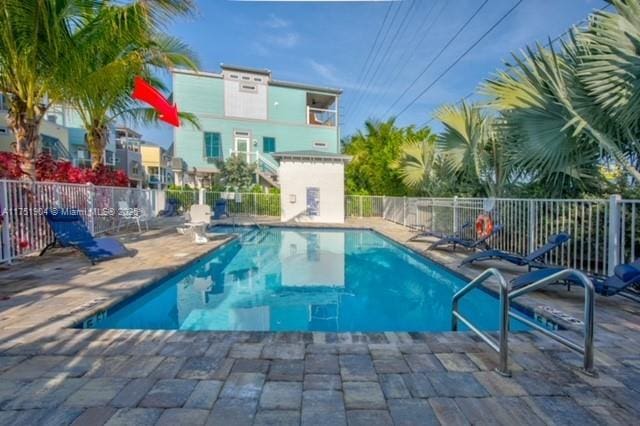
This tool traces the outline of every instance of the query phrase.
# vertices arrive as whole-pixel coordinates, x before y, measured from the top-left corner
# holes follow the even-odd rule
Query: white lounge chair
[[[193,235],[194,239],[197,244],[203,244],[208,242],[207,233],[207,228],[211,222],[211,208],[209,205],[201,204],[193,204],[186,215],[187,221],[181,226],[176,228],[178,233],[186,235]]]
[[[188,222],[185,223],[186,226],[195,225],[201,225],[203,224],[208,225],[211,223],[211,219],[212,213],[211,206],[204,204],[195,204],[190,207],[188,214]]]
[[[141,221],[144,222],[146,230],[149,230],[147,213],[143,209],[139,208],[131,208],[127,201],[119,201],[118,205],[117,232],[119,232],[120,228],[123,223],[130,223],[135,222],[138,228],[138,232],[141,232]]]

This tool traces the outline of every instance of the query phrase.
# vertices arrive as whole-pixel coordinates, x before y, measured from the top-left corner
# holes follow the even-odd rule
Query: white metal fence
[[[550,263],[576,268],[599,274],[610,274],[618,263],[634,261],[640,254],[640,200],[623,200],[617,195],[608,199],[576,200],[540,199],[500,199],[384,197],[381,218],[410,227],[447,233],[462,232],[462,237],[475,238],[474,226],[462,229],[464,224],[473,224],[479,214],[486,211],[490,212],[495,224],[501,224],[504,229],[491,240],[492,247],[524,254],[545,243],[550,235],[560,232],[568,232],[572,237],[569,243],[548,255],[546,260]]]
[[[425,229],[447,233],[462,232],[462,237],[475,238],[475,226],[463,227],[467,223],[473,225],[478,214],[489,210],[495,223],[503,226],[503,230],[490,241],[494,248],[526,254],[545,243],[550,235],[559,232],[568,232],[572,237],[569,243],[548,255],[548,263],[573,267],[600,274],[610,274],[618,263],[634,261],[640,254],[640,200],[623,200],[618,195],[605,199],[577,200],[532,199],[430,198],[371,196],[345,196],[345,216],[350,217],[378,217],[416,229]],[[41,250],[53,238],[43,215],[46,208],[78,208],[91,231],[98,234],[118,227],[120,201],[130,208],[136,208],[151,216],[165,206],[158,206],[158,199],[174,200],[184,212],[194,203],[207,203],[213,207],[220,198],[227,198],[227,212],[231,215],[243,215],[279,217],[281,213],[280,194],[211,192],[205,190],[165,191],[164,197],[156,190],[42,182],[0,180],[0,208],[2,221],[0,231],[0,261],[5,261]]]
[[[156,210],[156,195],[155,190],[75,184],[0,180],[0,204],[1,220],[0,247],[0,261],[6,261],[41,250],[54,239],[43,213],[48,209],[78,209],[92,233],[99,234],[116,228],[124,213],[118,209],[139,209],[143,215],[152,216]]]
[[[281,212],[280,207],[280,194],[264,193],[235,193],[214,192],[202,190],[188,190],[184,191],[170,190],[166,190],[166,196],[167,200],[175,200],[180,208],[186,212],[192,204],[208,204],[213,208],[217,200],[224,198],[227,199],[227,214],[234,215],[269,216],[280,217]]]

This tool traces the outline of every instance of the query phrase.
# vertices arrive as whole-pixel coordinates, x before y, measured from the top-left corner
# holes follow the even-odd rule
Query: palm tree
[[[415,189],[425,189],[432,182],[438,178],[437,174],[439,159],[437,153],[437,136],[428,130],[427,136],[419,140],[415,139],[407,141],[402,145],[401,150],[400,158],[396,161],[395,166],[399,171],[404,183],[409,187]]]
[[[459,106],[453,105],[445,105],[436,112],[435,117],[442,122],[445,131],[438,137],[438,147],[443,157],[444,162],[449,169],[466,180],[475,181],[492,196],[501,196],[508,174],[505,170],[506,164],[501,147],[501,142],[494,125],[494,120],[483,113],[480,106],[463,102]]]
[[[562,176],[585,183],[596,178],[595,173],[600,151],[640,183],[640,171],[637,167],[639,123],[640,119],[640,0],[611,0],[619,13],[599,11],[593,15],[588,28],[574,31],[570,40],[563,44],[561,53],[538,46],[524,50],[523,57],[514,55],[514,64],[507,64],[507,69],[485,83],[483,91],[492,97],[492,105],[502,112],[503,120],[502,128],[510,142],[509,151],[519,166],[557,181]]]
[[[67,104],[77,111],[86,131],[86,140],[92,159],[92,168],[102,166],[104,150],[108,141],[109,127],[117,121],[158,122],[157,113],[152,109],[144,107],[130,97],[135,76],[142,76],[160,89],[164,89],[162,83],[154,77],[154,71],[167,69],[177,66],[184,66],[194,69],[198,68],[195,56],[185,44],[174,38],[161,34],[161,25],[176,13],[189,12],[188,2],[154,2],[139,1],[124,5],[107,2],[100,4],[95,10],[91,21],[84,31],[80,31],[76,37],[78,47],[73,56],[73,68],[76,74],[84,77],[68,88]],[[197,125],[194,115],[181,113],[181,118]]]
[[[62,87],[55,78],[66,73],[61,70],[69,66],[66,57],[71,50],[73,29],[83,25],[95,2],[87,0],[3,0],[0,4],[0,90],[8,100],[8,124],[16,138],[15,152],[21,157],[23,171],[32,178],[35,176],[35,160],[39,144],[39,125],[50,105],[64,97]]]

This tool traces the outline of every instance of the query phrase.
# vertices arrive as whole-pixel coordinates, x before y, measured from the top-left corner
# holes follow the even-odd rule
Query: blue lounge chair
[[[68,213],[64,214],[53,214],[50,212],[46,212],[45,217],[54,234],[54,241],[43,249],[40,255],[43,255],[48,249],[53,247],[57,244],[63,247],[72,247],[80,250],[94,265],[96,262],[124,256],[130,256],[134,253],[129,250],[117,239],[108,237],[94,238],[91,234],[78,212],[72,210]]]
[[[640,301],[635,297],[627,293],[630,286],[640,283],[640,258],[629,264],[621,264],[615,267],[613,275],[608,277],[594,276],[589,277],[592,281],[597,293],[604,296],[612,296],[618,294],[625,296],[633,300]],[[518,289],[550,276],[565,269],[556,267],[542,269],[524,274],[516,278],[511,281],[511,289]],[[574,284],[581,285],[581,283],[577,280],[570,277],[563,281],[569,284]]]
[[[417,239],[424,237],[433,237],[441,239],[447,237],[460,237],[460,234],[470,227],[472,223],[468,222],[463,224],[458,231],[452,234],[447,234],[442,232],[430,230],[423,230],[419,232],[415,235],[406,241],[414,241]]]
[[[214,220],[218,220],[220,219],[224,216],[229,217],[229,215],[227,212],[227,201],[224,199],[219,199],[215,202],[214,209],[214,213],[213,218]]]
[[[469,239],[465,239],[457,236],[446,236],[440,239],[427,248],[426,250],[430,250],[441,246],[452,245],[454,252],[458,245],[462,246],[468,249],[474,249],[489,250],[490,248],[488,240],[504,229],[502,225],[499,224],[495,226],[490,234],[482,238],[473,240]]]
[[[528,266],[530,271],[532,267],[545,267],[543,257],[550,252],[558,248],[570,240],[571,236],[566,233],[559,233],[550,236],[547,243],[525,256],[520,255],[516,253],[501,250],[493,249],[475,253],[470,255],[462,261],[460,266],[478,261],[483,261],[493,259],[503,260],[519,266]]]

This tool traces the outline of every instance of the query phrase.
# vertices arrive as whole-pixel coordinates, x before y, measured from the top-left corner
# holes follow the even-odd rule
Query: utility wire
[[[382,85],[382,87],[388,87],[392,82],[393,78],[401,76],[408,64],[412,62],[415,56],[418,52],[418,48],[423,44],[427,37],[431,32],[435,25],[428,25],[426,31],[422,32],[422,36],[419,41],[415,44],[413,49],[406,49],[402,56],[397,61],[398,66],[393,69],[386,80]],[[444,0],[441,5],[440,9],[432,20],[434,22],[438,22],[448,3]],[[425,16],[424,20],[425,24],[430,18],[432,13],[436,8],[435,6],[438,4],[438,0],[433,2],[431,7]],[[404,56],[407,52],[409,53],[408,57]],[[420,33],[416,32],[417,36]]]
[[[468,26],[486,5],[489,0],[485,0],[473,13],[439,51],[436,55],[418,75],[395,100],[382,115],[384,117],[393,109],[404,96],[420,79],[431,67],[458,37]]]
[[[564,32],[548,42],[543,46],[546,48],[550,48],[554,43],[563,38],[573,30],[569,29]],[[469,93],[460,100],[453,105],[461,104],[461,103],[475,95],[475,91]],[[418,127],[424,127],[428,125],[435,120],[435,117],[431,117],[431,118]],[[588,18],[582,20],[572,26],[579,26],[588,23]],[[609,3],[603,7],[598,10],[603,11],[607,9],[613,5]]]
[[[427,92],[443,77],[453,68],[472,50],[498,26],[520,6],[524,0],[520,0],[504,14],[470,46],[452,63],[446,68],[424,89],[408,104],[396,115],[397,118],[405,112],[413,105]]]
[[[358,74],[357,73],[358,77],[356,85],[359,90],[363,81],[363,76],[367,68],[369,61],[381,34],[389,15],[393,2],[391,2],[388,6],[381,24],[376,35],[374,42],[371,46],[364,62],[363,63],[362,68]],[[345,110],[346,113],[346,107]]]
[[[382,55],[380,60],[375,69],[372,76],[363,92],[363,96],[357,107],[361,107],[363,105],[369,94],[368,90],[371,86],[378,76],[381,67],[383,63],[387,63],[392,55],[390,55],[390,50],[395,44],[400,34],[404,32],[407,28],[405,25],[414,8],[419,3],[415,0],[411,0],[411,2],[398,26],[395,31],[395,32]],[[353,111],[354,115],[357,109],[354,109]]]
[[[388,20],[391,10],[395,2],[390,2],[385,14],[383,21],[378,30],[375,40],[370,49],[365,62],[360,73],[360,77],[358,81],[356,98],[359,99],[362,94],[362,90],[370,71],[377,58],[380,49],[384,43],[390,27],[392,25],[398,10],[400,6],[397,7],[394,14],[389,27],[388,26],[384,36],[379,45],[377,44]],[[345,115],[348,110],[353,108],[345,107]],[[371,64],[369,61],[371,58]]]

